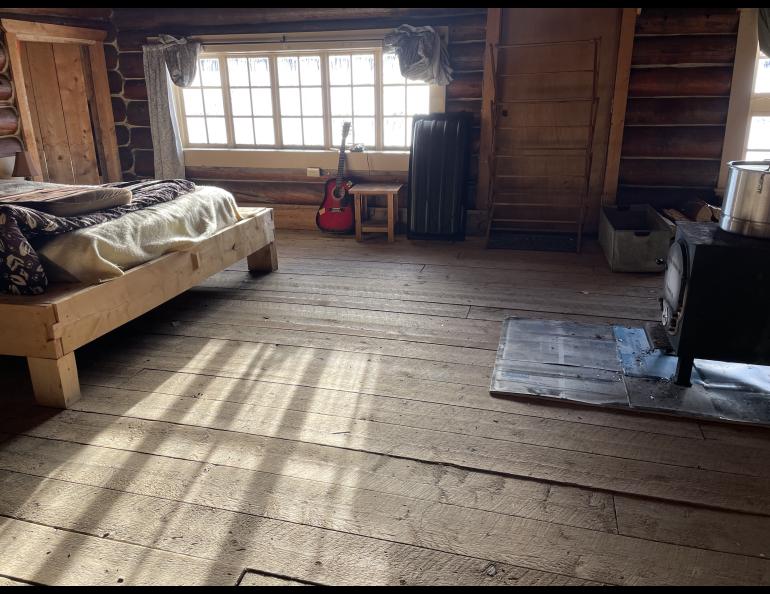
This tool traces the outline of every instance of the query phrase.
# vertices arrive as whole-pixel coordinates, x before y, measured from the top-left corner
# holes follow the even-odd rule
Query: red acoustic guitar
[[[319,229],[323,231],[338,233],[348,233],[353,232],[355,225],[353,198],[347,193],[353,184],[350,180],[343,180],[345,164],[345,142],[350,129],[350,122],[344,122],[342,132],[342,140],[340,148],[338,171],[335,179],[329,179],[325,185],[324,197],[316,216],[316,223]]]

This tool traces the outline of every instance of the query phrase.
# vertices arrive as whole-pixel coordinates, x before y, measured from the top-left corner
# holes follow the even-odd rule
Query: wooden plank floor
[[[22,359],[4,359],[0,453],[0,584],[477,584],[540,585],[569,584],[770,584],[770,431],[518,399],[492,398],[487,391],[503,318],[507,315],[613,324],[657,319],[660,275],[610,274],[597,246],[589,243],[583,255],[483,250],[475,240],[460,244],[365,241],[284,231],[279,234],[279,272],[259,277],[249,277],[243,262],[78,353],[84,396],[71,411],[53,411],[32,407]]]

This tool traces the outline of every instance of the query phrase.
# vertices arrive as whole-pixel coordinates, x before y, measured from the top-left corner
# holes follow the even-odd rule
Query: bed
[[[194,188],[205,196],[226,195],[228,200],[206,202],[208,209],[190,215],[190,195],[185,194],[164,205],[187,211],[186,218],[180,222],[172,210],[152,207],[112,221],[60,235],[40,248],[39,255],[51,280],[43,293],[35,295],[0,295],[0,354],[27,357],[35,400],[41,405],[65,409],[81,396],[74,351],[82,346],[158,306],[245,257],[251,272],[269,272],[277,269],[272,208],[238,208],[229,193],[216,188]],[[110,241],[115,237],[144,238],[133,242],[131,249],[110,255]],[[144,220],[154,220],[151,228],[142,225]],[[168,230],[158,231],[165,225],[174,232],[168,237]],[[66,257],[71,253],[79,254],[76,258]],[[163,235],[165,241],[155,241]]]

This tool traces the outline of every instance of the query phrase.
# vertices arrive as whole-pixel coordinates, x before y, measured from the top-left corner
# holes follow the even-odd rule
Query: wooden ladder
[[[493,97],[491,101],[492,133],[489,151],[489,179],[486,241],[488,248],[497,233],[574,233],[576,252],[581,249],[587,197],[589,193],[593,146],[598,104],[599,39],[539,43],[513,44],[490,44],[488,52],[493,84]],[[584,94],[579,91],[560,95],[559,78],[586,82]],[[572,68],[561,67],[560,54],[565,64],[576,56],[585,63]],[[515,62],[516,58],[528,55],[543,57],[531,66],[522,60]],[[499,147],[501,134],[507,136],[507,143]],[[573,119],[567,116],[574,111],[583,119]],[[554,197],[563,198],[566,193],[567,201],[554,202]],[[540,69],[549,62],[553,65],[547,71]],[[503,67],[498,71],[502,57]]]

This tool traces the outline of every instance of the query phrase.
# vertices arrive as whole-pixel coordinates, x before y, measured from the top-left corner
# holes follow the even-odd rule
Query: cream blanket
[[[195,191],[170,201],[127,214],[116,219],[58,236],[37,250],[47,274],[51,280],[69,282],[98,283],[123,275],[124,271],[173,251],[182,251],[211,236],[220,230],[242,219],[232,194],[220,188],[199,185]]]

